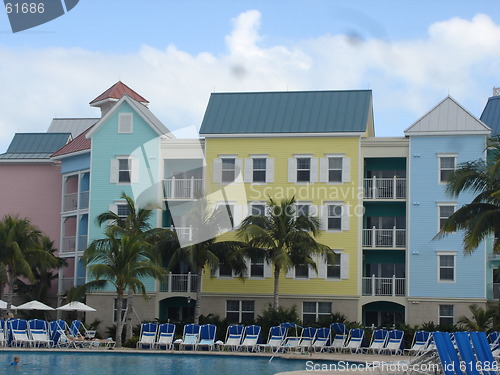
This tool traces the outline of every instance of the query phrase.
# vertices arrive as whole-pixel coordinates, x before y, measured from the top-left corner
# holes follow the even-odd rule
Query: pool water
[[[111,374],[130,375],[204,375],[208,374],[221,375],[271,375],[282,371],[306,370],[306,361],[311,358],[305,355],[303,360],[293,360],[274,358],[270,363],[268,357],[233,356],[174,354],[109,353],[53,352],[26,352],[21,350],[17,351],[0,352],[0,374],[33,375],[50,375],[62,373],[66,375],[107,375]],[[14,356],[19,356],[21,360],[18,366],[10,365]]]

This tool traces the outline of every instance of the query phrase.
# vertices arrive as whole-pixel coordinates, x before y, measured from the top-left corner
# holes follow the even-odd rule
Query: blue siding
[[[67,157],[61,160],[61,173],[64,174],[78,171],[82,170],[86,170],[90,168],[90,151],[88,153],[72,156]]]
[[[457,164],[476,159],[484,158],[485,142],[485,136],[443,136],[427,137],[410,137],[410,169],[409,226],[410,230],[409,253],[409,259],[410,297],[438,297],[485,298],[485,248],[483,243],[472,255],[463,255],[462,233],[453,234],[441,239],[432,240],[438,230],[438,203],[457,202],[457,209],[474,198],[472,194],[461,194],[458,199],[445,194],[445,185],[438,184],[438,154],[445,153],[457,153]],[[438,282],[438,251],[456,251],[455,282],[451,283]]]

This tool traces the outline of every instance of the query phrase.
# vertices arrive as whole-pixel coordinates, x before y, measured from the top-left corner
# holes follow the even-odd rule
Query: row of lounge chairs
[[[37,319],[28,320],[22,319],[10,319],[6,321],[0,319],[0,346],[23,347],[70,348],[100,346],[113,347],[115,343],[112,339],[100,340],[95,338],[95,331],[87,330],[80,320],[73,320],[70,326],[63,320],[48,321]]]

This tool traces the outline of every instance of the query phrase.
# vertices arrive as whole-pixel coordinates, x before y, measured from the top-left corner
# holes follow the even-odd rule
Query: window
[[[234,181],[236,173],[236,159],[234,158],[222,158],[222,182],[230,182]]]
[[[251,257],[250,262],[250,277],[263,278],[264,276],[264,256],[255,255]]]
[[[454,305],[439,305],[439,325],[442,326],[449,325],[453,325],[454,321]]]
[[[342,278],[341,277],[341,258],[340,254],[334,254],[333,258],[327,260],[327,278],[338,279]]]
[[[311,213],[311,209],[310,211],[311,205],[309,204],[297,203],[296,206],[296,212],[295,212],[297,217],[302,216],[309,216]]]
[[[439,263],[439,281],[449,282],[453,282],[455,279],[455,255],[445,255],[442,254],[438,255]]]
[[[455,205],[438,205],[439,217],[439,230],[442,230],[445,223],[448,218],[453,214],[455,209]]]
[[[251,300],[226,300],[226,317],[229,323],[250,323],[254,320],[255,306],[255,301]]]
[[[297,172],[296,181],[299,182],[310,182],[311,166],[311,158],[298,158],[296,159],[297,167]]]
[[[332,306],[330,302],[303,302],[303,323],[307,324],[319,322],[323,320],[328,320],[331,316],[332,310]]]
[[[328,182],[342,182],[342,170],[343,158],[341,157],[331,157],[329,158],[328,159]]]
[[[251,210],[250,215],[255,216],[264,216],[266,213],[266,205],[263,203],[252,203],[251,206]]]
[[[116,206],[116,213],[120,218],[125,219],[129,214],[130,213],[128,204],[123,204],[118,203]]]
[[[309,265],[305,264],[300,264],[295,266],[295,278],[309,278]]]
[[[445,184],[448,180],[451,175],[455,170],[456,158],[455,156],[439,156],[439,182]]]
[[[132,165],[131,159],[127,158],[122,158],[118,159],[118,182],[121,183],[130,183],[131,181],[131,163]]]
[[[327,225],[328,230],[341,230],[342,218],[342,206],[340,205],[328,205],[327,208],[327,217],[328,227]]]
[[[266,158],[253,158],[253,182],[260,182],[265,183],[266,181],[266,165],[267,161]]]
[[[219,277],[232,277],[232,269],[229,264],[226,263],[222,261],[219,264]]]
[[[116,299],[114,299],[113,319],[113,323],[116,323],[117,319],[117,306],[118,300]],[[123,299],[122,302],[122,320],[123,322],[125,312],[127,307],[127,299]]]
[[[118,133],[132,133],[133,131],[133,118],[132,113],[121,113],[119,114],[118,125]]]

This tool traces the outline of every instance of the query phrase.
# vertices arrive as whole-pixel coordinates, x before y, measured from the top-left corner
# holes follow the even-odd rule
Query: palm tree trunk
[[[277,309],[279,308],[279,286],[280,268],[276,265],[275,264],[274,271],[274,296],[273,294],[274,299],[273,306],[276,310]]]
[[[133,336],[132,318],[133,308],[133,291],[130,287],[128,291],[127,302],[127,307],[125,319],[126,328],[125,339],[128,340]]]
[[[11,309],[13,294],[13,288],[14,280],[15,280],[14,276],[9,273],[7,275],[7,291],[5,295],[5,301],[7,304],[5,313],[7,318],[10,314],[11,313]]]
[[[201,292],[202,284],[202,280],[203,268],[198,268],[197,273],[197,281],[196,296],[196,300],[194,316],[194,323],[199,324],[200,308]]]
[[[118,292],[117,295],[117,315],[116,320],[117,324],[116,331],[116,335],[115,339],[116,343],[116,347],[122,347],[122,341],[123,323],[122,318],[123,296],[123,292]]]

